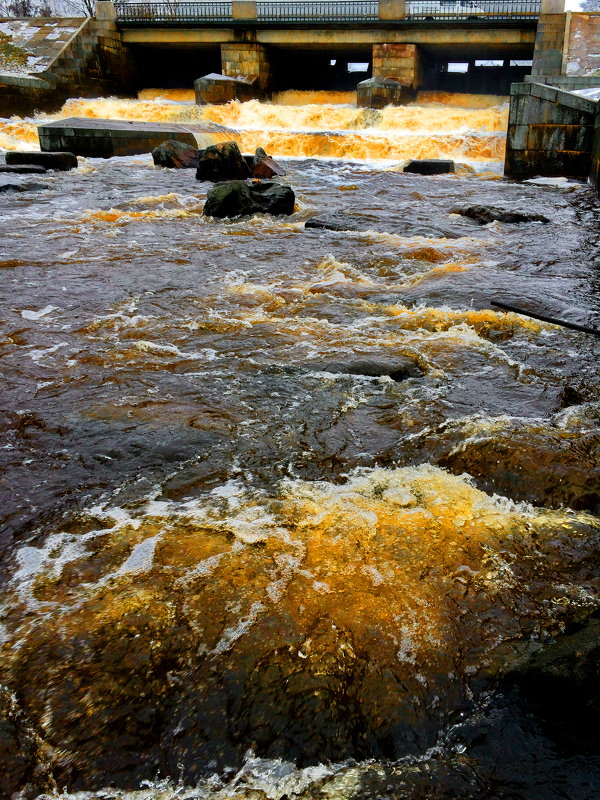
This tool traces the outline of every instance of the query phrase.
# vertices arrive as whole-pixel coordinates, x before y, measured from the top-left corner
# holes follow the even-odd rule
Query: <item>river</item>
[[[600,751],[596,732],[600,521],[600,421],[598,339],[492,308],[493,299],[600,327],[598,207],[589,188],[565,181],[516,184],[501,179],[507,98],[426,94],[405,108],[357,109],[350,93],[285,92],[273,102],[196,107],[185,90],[144,90],[137,100],[72,99],[54,116],[220,123],[246,153],[261,145],[282,163],[297,199],[292,217],[219,220],[200,216],[209,185],[195,181],[193,171],[155,168],[150,156],[82,160],[77,171],[44,175],[45,191],[1,196],[2,503],[3,600],[0,615],[3,794],[24,788],[19,796],[145,800],[350,800],[450,798],[525,800],[588,800],[600,796]],[[476,203],[545,214],[550,223],[478,225],[451,210]],[[1,120],[0,148],[36,149],[35,120]],[[401,161],[411,157],[453,157],[457,173],[432,178],[402,173]],[[362,231],[305,229],[306,220],[336,210],[361,216]]]

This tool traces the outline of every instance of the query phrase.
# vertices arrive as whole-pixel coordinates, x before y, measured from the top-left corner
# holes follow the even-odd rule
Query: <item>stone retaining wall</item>
[[[40,61],[44,56],[43,69],[17,75],[11,72],[3,74],[0,66],[0,116],[29,115],[37,111],[56,111],[71,96],[91,97],[114,94],[122,96],[134,94],[134,64],[117,28],[114,18],[114,8],[111,2],[99,2],[96,18],[66,20],[75,23],[66,41],[60,40],[61,47],[52,49],[50,45],[56,35],[57,27],[64,26],[65,20],[57,18],[53,20],[33,18],[19,21],[35,32],[23,46],[33,59]]]
[[[505,175],[510,178],[524,179],[536,176],[562,176],[594,181],[598,173],[598,158],[600,151],[598,116],[598,102],[549,86],[529,82],[512,84],[505,167]]]

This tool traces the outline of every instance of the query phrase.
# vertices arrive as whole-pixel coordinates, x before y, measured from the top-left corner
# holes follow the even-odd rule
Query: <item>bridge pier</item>
[[[417,45],[393,43],[394,44],[373,44],[373,78],[393,78],[401,84],[413,90],[417,90],[422,82],[421,58]]]
[[[395,105],[404,104],[414,99],[417,91],[422,83],[422,70],[420,53],[416,44],[404,43],[373,44],[372,73],[373,77],[358,84],[357,91],[357,105],[364,107],[381,108],[388,104]]]
[[[241,77],[256,78],[258,92],[261,96],[269,91],[271,78],[270,64],[265,46],[254,42],[228,42],[221,44],[221,55],[222,73],[231,77]]]

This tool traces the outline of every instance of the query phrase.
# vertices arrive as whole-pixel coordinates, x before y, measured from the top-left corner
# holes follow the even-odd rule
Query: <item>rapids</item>
[[[507,110],[504,98],[426,95],[405,108],[357,109],[350,94],[285,92],[273,102],[196,108],[187,90],[144,90],[138,99],[73,99],[56,115],[219,122],[247,152],[261,145],[282,161],[298,202],[292,217],[218,220],[201,216],[208,184],[195,182],[193,171],[155,168],[149,156],[81,160],[77,171],[43,175],[48,191],[1,196],[2,500],[0,507],[3,589],[0,611],[0,796],[106,800],[313,800],[438,799],[590,800],[600,794],[600,751],[596,732],[600,586],[600,422],[598,344],[589,336],[490,308],[493,297],[598,327],[600,315],[597,203],[587,186],[514,184],[500,179]],[[541,212],[551,223],[478,226],[449,209],[474,202]],[[401,173],[401,161],[416,156],[456,158],[457,174],[428,178]],[[373,226],[357,232],[304,228],[306,220],[333,210],[356,214]],[[0,122],[1,148],[36,148],[35,119]],[[398,224],[406,220],[448,232],[434,237],[398,235]]]

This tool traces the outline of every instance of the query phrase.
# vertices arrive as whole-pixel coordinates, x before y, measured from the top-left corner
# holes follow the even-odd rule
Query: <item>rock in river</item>
[[[278,176],[282,176],[286,174],[282,166],[269,157],[262,147],[258,147],[253,158],[251,167],[253,177],[263,179],[268,179]]]
[[[228,141],[209,146],[201,152],[197,168],[196,179],[216,182],[243,179],[251,177],[251,172],[235,141]]]
[[[390,233],[409,237],[420,236],[428,238],[442,238],[453,239],[460,238],[460,235],[448,229],[421,223],[417,221],[401,219],[391,214],[381,217],[371,214],[351,214],[341,210],[311,218],[305,224],[305,228],[323,229],[337,231],[373,231]]]
[[[374,378],[387,376],[398,383],[411,377],[421,377],[424,373],[414,360],[407,357],[394,357],[396,358],[356,359],[345,361],[321,361],[307,362],[301,366],[306,369],[335,374],[343,374],[356,375]]]
[[[454,161],[445,159],[413,159],[405,166],[403,171],[406,173],[413,173],[423,175],[433,175],[451,173],[455,172],[454,165]]]
[[[69,152],[40,152],[8,151],[5,157],[7,165],[36,165],[53,170],[65,171],[77,168],[78,164],[76,155]]]
[[[203,213],[204,215],[222,218],[250,215],[258,213],[265,213],[275,215],[290,215],[294,212],[295,196],[291,187],[269,181],[252,180],[251,182],[240,180],[218,183],[209,191]]]
[[[174,140],[167,140],[152,150],[152,156],[155,165],[171,168],[181,169],[182,168],[197,168],[201,151],[185,143]]]
[[[453,208],[450,213],[468,217],[481,225],[487,224],[494,221],[499,221],[505,223],[518,223],[533,222],[550,223],[549,219],[543,215],[532,212],[523,212],[491,206],[479,205]]]
[[[43,167],[35,165],[18,165],[0,165],[0,173],[17,174],[46,174],[47,170]]]
[[[50,188],[47,184],[35,182],[0,181],[0,194],[9,193],[13,192],[17,193],[32,191],[39,191]]]

